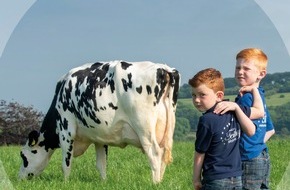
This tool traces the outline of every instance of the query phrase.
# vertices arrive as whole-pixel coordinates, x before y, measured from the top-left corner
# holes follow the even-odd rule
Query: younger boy
[[[254,119],[252,118],[257,118],[251,116],[252,120],[257,127],[256,132],[253,136],[249,137],[246,133],[242,133],[240,142],[240,146],[242,163],[243,173],[242,180],[244,189],[269,189],[270,164],[270,160],[266,143],[267,141],[275,132],[273,124],[271,120],[269,112],[266,105],[263,88],[259,86],[261,81],[266,75],[267,63],[267,57],[265,53],[261,50],[256,48],[249,48],[241,51],[236,55],[236,59],[235,78],[240,87],[248,86],[258,89],[264,105],[265,113],[264,117],[260,119]],[[245,106],[252,106],[253,102],[253,97],[251,93],[247,93],[242,95],[238,95],[235,101],[239,104]]]
[[[220,72],[214,69],[210,68],[199,72],[188,82],[192,88],[193,104],[199,111],[204,112],[199,121],[196,136],[194,163],[193,180],[194,188],[197,190],[203,189],[208,190],[242,189],[242,184],[241,177],[242,173],[241,164],[241,160],[239,148],[240,126],[246,135],[252,136],[255,132],[255,126],[251,120],[247,117],[252,113],[250,107],[239,107],[235,102],[222,102],[224,95],[224,82]],[[254,103],[253,107],[257,109],[263,109],[262,105],[262,101],[258,93],[256,88],[245,88],[246,91],[251,91],[254,96]],[[215,107],[218,103],[221,104],[220,109],[223,110],[223,105],[226,109],[224,114],[215,114],[213,111]]]

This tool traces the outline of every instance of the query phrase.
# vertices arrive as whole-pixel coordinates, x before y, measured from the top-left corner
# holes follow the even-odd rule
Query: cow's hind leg
[[[106,145],[101,145],[95,144],[96,156],[96,166],[98,170],[100,173],[102,179],[106,179],[106,174],[107,158],[107,154],[108,146]]]
[[[161,164],[160,173],[160,177],[162,181],[164,175],[167,164],[162,160],[161,159]]]
[[[152,174],[153,181],[154,183],[158,183],[161,182],[164,171],[161,171],[162,159],[163,151],[164,150],[160,148],[157,142],[153,142],[153,143],[146,145],[143,146],[143,148],[145,152],[148,157],[150,163]]]

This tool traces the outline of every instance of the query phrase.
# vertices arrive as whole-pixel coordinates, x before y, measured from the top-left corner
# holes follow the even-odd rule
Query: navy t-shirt
[[[228,112],[222,115],[217,114],[213,113],[214,107],[205,112],[200,118],[199,121],[196,136],[195,148],[196,152],[201,153],[205,153],[204,163],[202,169],[202,175],[204,179],[209,180],[213,180],[226,178],[230,177],[241,176],[242,174],[241,163],[241,158],[239,148],[239,142],[241,130],[238,121],[234,112]],[[247,116],[250,116],[250,107],[241,107],[241,108]]]

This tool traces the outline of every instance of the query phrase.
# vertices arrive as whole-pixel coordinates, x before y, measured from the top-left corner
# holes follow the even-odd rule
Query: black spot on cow
[[[122,69],[127,70],[128,67],[132,66],[132,64],[125,62],[122,61],[121,64]]]
[[[147,85],[146,86],[146,90],[148,95],[150,95],[152,92],[151,86]]]
[[[95,112],[89,112],[89,115],[88,116],[97,124],[101,124],[101,122],[97,117],[95,114]]]
[[[179,86],[180,76],[178,71],[176,70],[174,70],[173,73],[170,74],[170,82],[173,87],[174,85],[173,100],[173,105],[176,105],[177,104],[177,100],[178,96]]]
[[[65,118],[64,117],[63,126],[64,130],[67,130],[68,128],[68,120]]]
[[[116,106],[114,106],[112,102],[108,104],[110,108],[114,109],[112,110],[117,110],[119,108]]]
[[[128,88],[132,88],[132,74],[130,73],[127,75],[128,79],[129,80],[123,79],[120,80],[122,81],[124,90],[127,92]]]
[[[142,86],[138,87],[137,86],[136,90],[140,95],[142,92]]]
[[[156,102],[158,103],[160,99],[159,96],[159,91],[160,93],[159,87],[157,84],[154,89],[154,94],[156,98],[157,101]]]
[[[37,150],[32,150],[31,153],[36,154],[37,154]]]
[[[107,73],[110,67],[110,63],[106,63],[104,64],[103,65],[102,70],[106,72]],[[101,62],[100,64],[102,64]]]
[[[28,161],[24,154],[22,152],[21,150],[20,155],[23,161],[23,166],[26,168],[28,165]]]
[[[110,87],[112,95],[114,93],[115,89],[115,84],[114,80],[109,80],[108,83]]]
[[[70,143],[69,149],[67,150],[72,151],[73,147],[74,140],[72,140],[68,143]]]
[[[65,159],[67,167],[69,167],[70,163],[70,159],[72,155],[71,152],[72,152],[74,140],[72,140],[68,142],[70,144],[68,150],[67,154],[66,152],[67,155]]]
[[[166,85],[170,82],[170,78],[169,74],[166,70],[159,68],[157,70],[156,77],[156,81],[158,85],[155,86],[154,90],[154,94],[156,98],[156,99],[157,104],[160,100],[162,96],[165,91]]]
[[[67,155],[65,159],[67,167],[69,167],[70,163],[71,153],[69,152],[67,152]]]
[[[123,87],[126,92],[127,92],[128,88],[132,88],[132,74],[130,73],[127,75],[128,79],[129,80],[123,79],[122,78]]]
[[[71,98],[72,86],[72,82],[70,79],[68,86],[69,87],[64,89],[65,91],[65,102],[68,102],[66,103],[70,102]]]

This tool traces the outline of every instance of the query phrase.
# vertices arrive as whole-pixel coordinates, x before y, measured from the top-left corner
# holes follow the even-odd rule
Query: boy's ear
[[[219,90],[216,94],[218,99],[220,100],[218,101],[222,101],[224,98],[224,92],[220,91]]]
[[[266,76],[267,72],[266,70],[262,70],[261,72],[260,70],[260,75],[258,77],[259,82],[261,79],[262,79]]]

